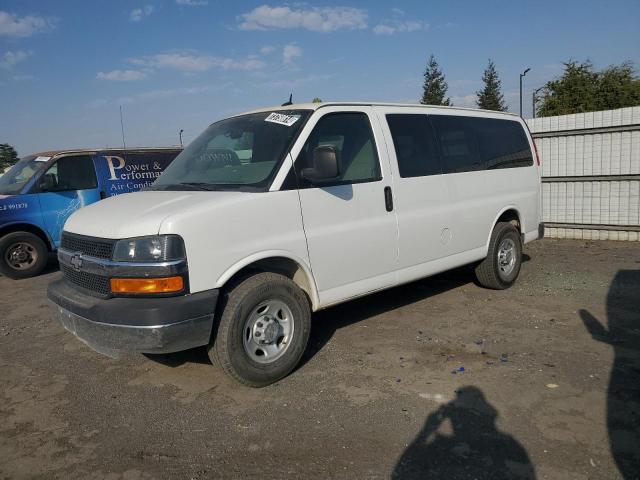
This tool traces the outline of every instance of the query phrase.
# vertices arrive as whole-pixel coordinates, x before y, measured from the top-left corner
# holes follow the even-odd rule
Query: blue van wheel
[[[10,278],[17,279],[32,277],[40,273],[46,267],[48,256],[48,251],[44,242],[37,236],[28,232],[11,232],[0,239],[0,272]]]

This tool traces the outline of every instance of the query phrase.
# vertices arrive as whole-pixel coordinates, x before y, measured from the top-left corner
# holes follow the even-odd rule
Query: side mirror
[[[38,191],[45,192],[53,190],[56,188],[57,184],[55,176],[52,174],[43,174],[38,181]]]
[[[316,147],[313,152],[313,168],[306,168],[302,170],[302,177],[306,180],[313,184],[321,184],[330,182],[337,179],[341,175],[340,166],[339,154],[334,146],[328,145]]]

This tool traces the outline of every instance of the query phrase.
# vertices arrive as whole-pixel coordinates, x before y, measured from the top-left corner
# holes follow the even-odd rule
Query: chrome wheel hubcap
[[[11,245],[7,250],[5,256],[6,263],[15,270],[25,270],[32,266],[38,259],[38,254],[36,249],[31,244],[24,242],[18,242]]]
[[[248,317],[243,330],[243,345],[246,353],[253,361],[263,364],[271,363],[281,357],[289,347],[294,329],[293,316],[290,309],[284,302],[277,300],[268,300],[259,304]]]
[[[499,245],[497,256],[499,271],[503,277],[508,276],[513,272],[516,262],[516,254],[517,250],[515,242],[509,238],[505,238]]]

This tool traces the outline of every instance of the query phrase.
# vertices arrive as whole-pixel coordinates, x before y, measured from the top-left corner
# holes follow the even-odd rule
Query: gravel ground
[[[528,245],[521,275],[515,286],[507,291],[488,291],[474,284],[472,270],[463,268],[345,304],[314,315],[311,343],[301,368],[277,384],[260,390],[241,387],[210,364],[204,348],[166,356],[124,355],[116,361],[93,352],[51,320],[45,298],[46,285],[60,274],[54,270],[37,278],[17,282],[0,277],[0,478],[81,478],[85,479],[203,478],[466,478],[631,479],[640,477],[640,243],[546,240]]]

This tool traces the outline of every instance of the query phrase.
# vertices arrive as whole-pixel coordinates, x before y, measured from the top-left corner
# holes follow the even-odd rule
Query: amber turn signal
[[[168,293],[178,292],[184,289],[184,282],[182,276],[173,276],[175,277],[153,278],[115,278],[110,280],[111,290],[114,293],[139,294]]]

